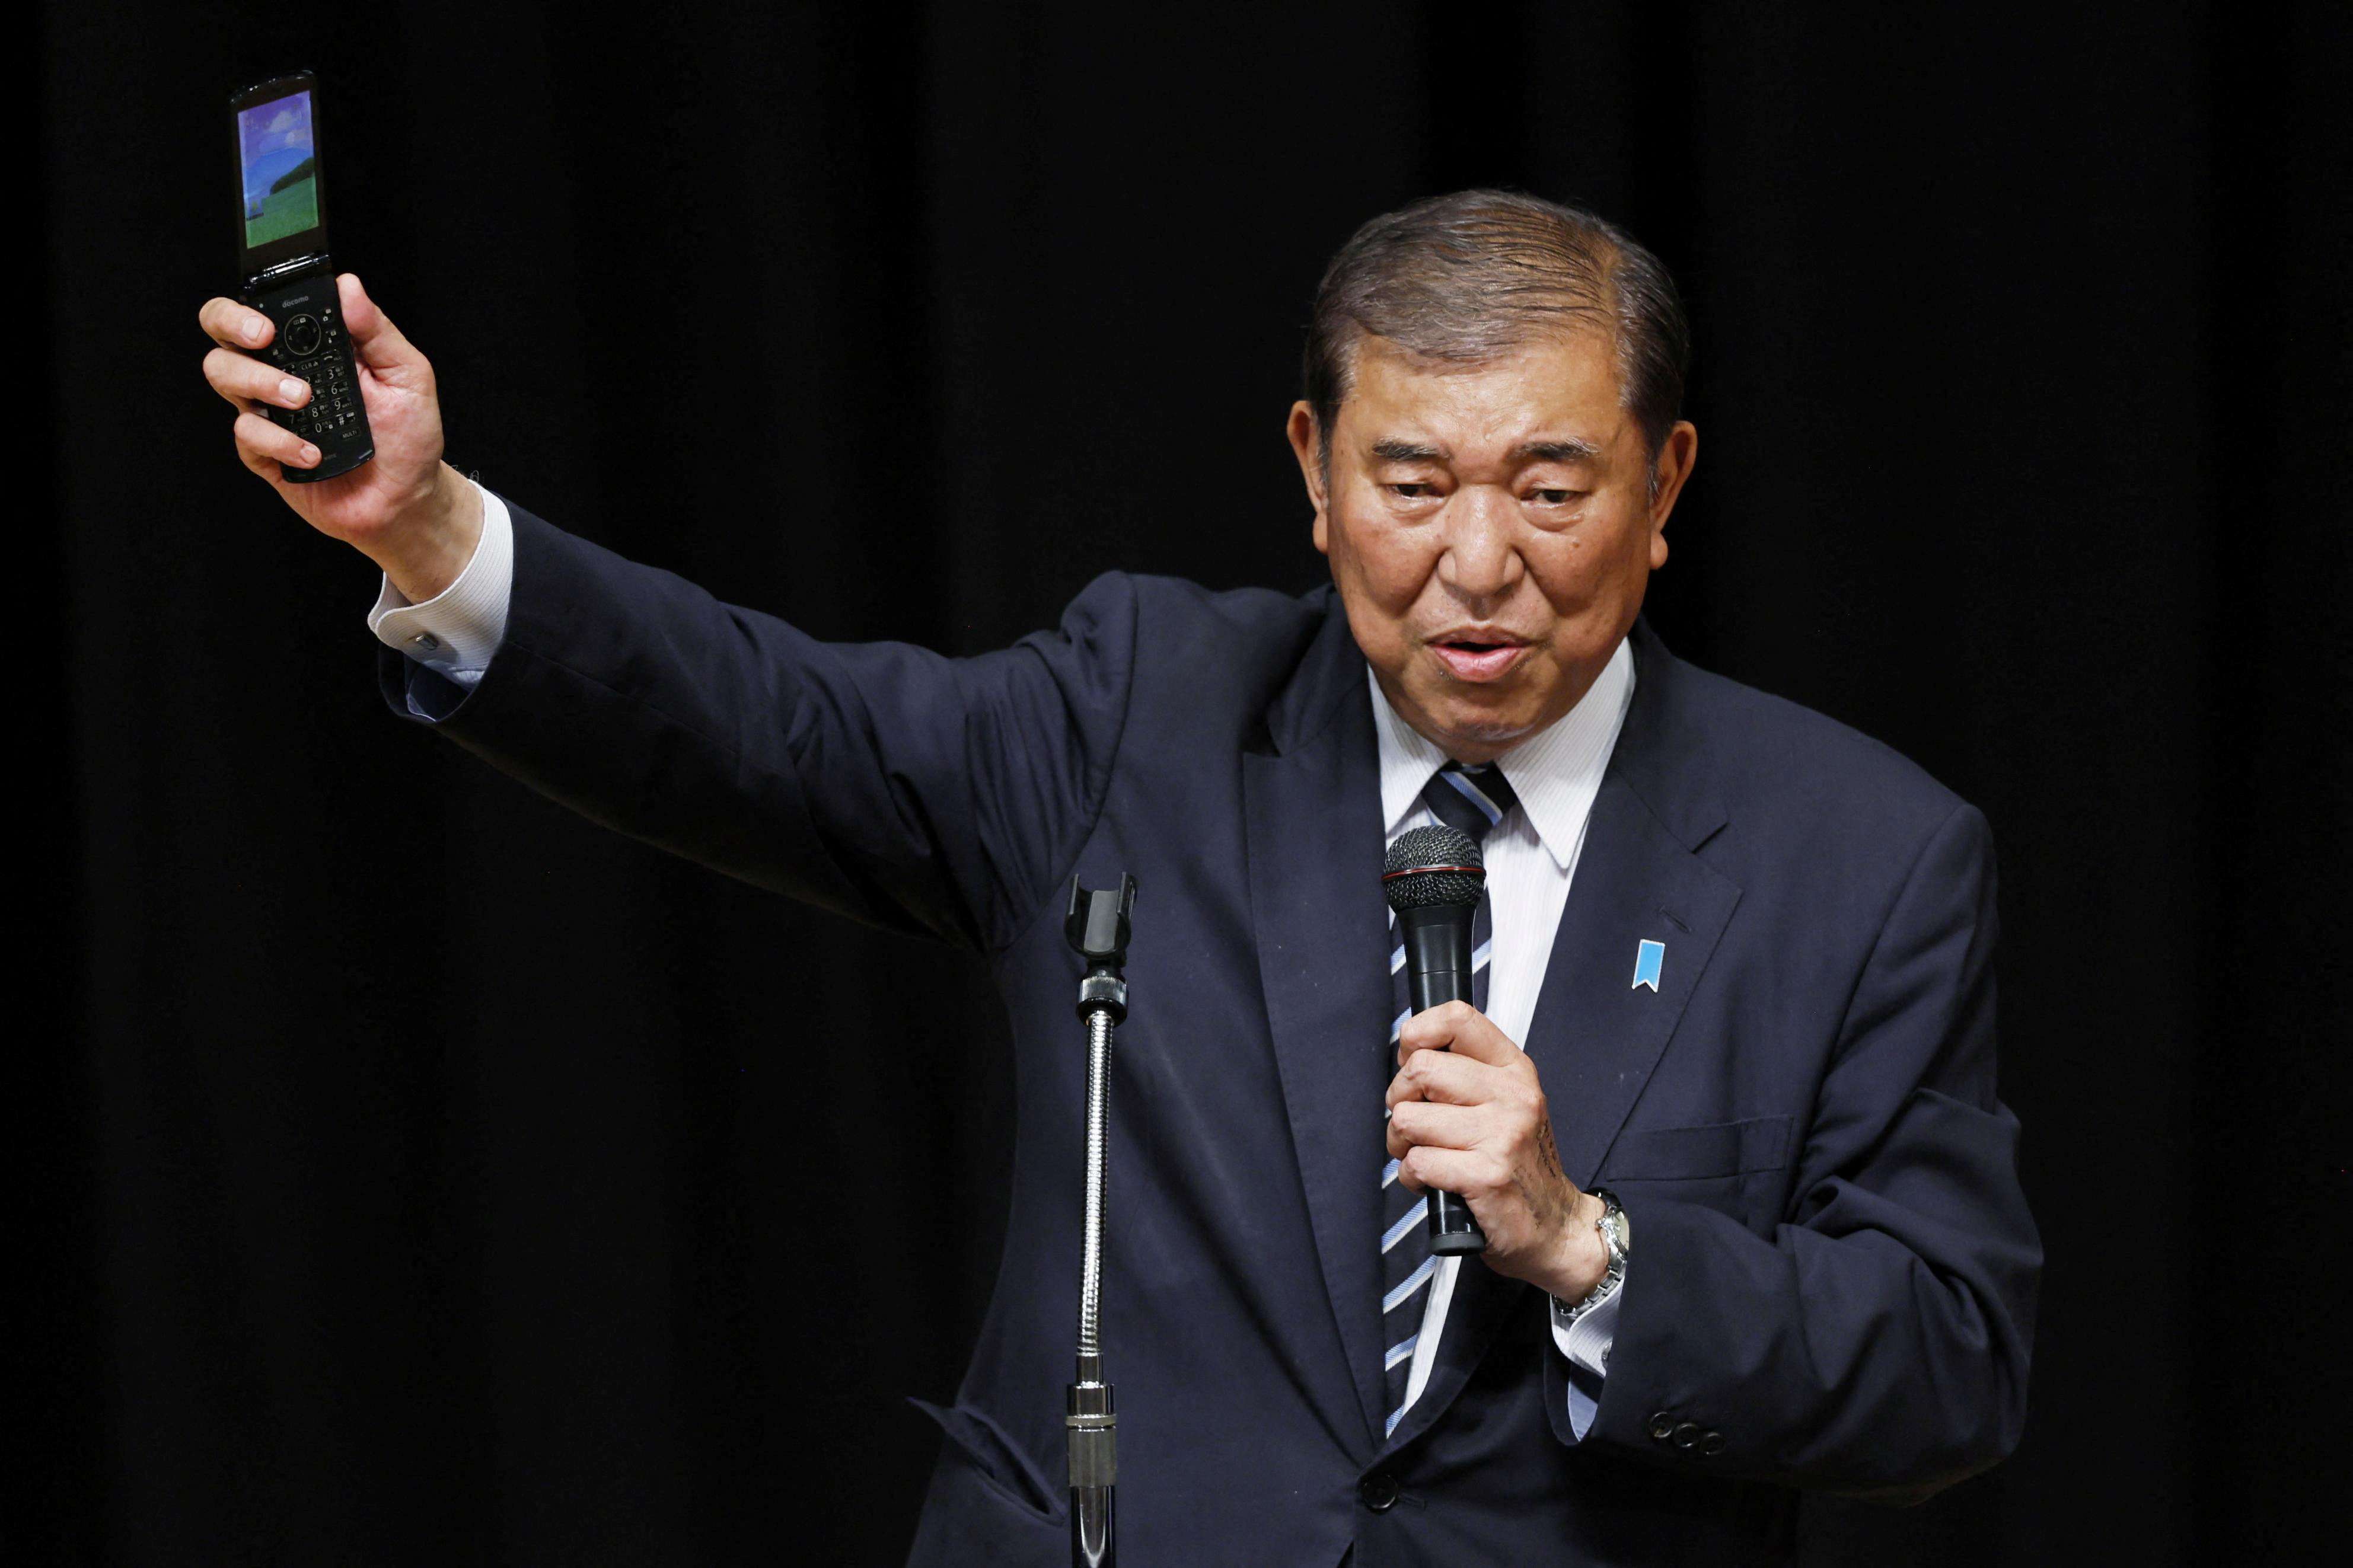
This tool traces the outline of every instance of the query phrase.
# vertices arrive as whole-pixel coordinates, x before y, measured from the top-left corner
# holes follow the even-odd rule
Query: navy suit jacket
[[[1121,1400],[1121,1545],[1139,1564],[1653,1563],[1778,1562],[1789,1552],[1799,1488],[1915,1497],[1992,1463],[2013,1447],[2023,1412],[2040,1244],[2015,1176],[2016,1121],[1995,1098],[1993,858],[1983,817],[1894,752],[1830,721],[1682,663],[1638,623],[1635,696],[1598,798],[1529,1034],[1567,1175],[1617,1191],[1632,1220],[1633,1257],[1599,1412],[1577,1441],[1542,1292],[1467,1262],[1428,1389],[1390,1439],[1381,1439],[1377,1179],[1389,998],[1376,743],[1364,661],[1329,587],[1298,597],[1112,574],[1089,585],[1056,631],[967,660],[896,644],[828,645],[513,511],[515,585],[503,645],[470,691],[386,652],[385,695],[496,765],[612,827],[793,897],[987,954],[1016,1036],[1017,1158],[1000,1282],[944,1431],[912,1562],[1050,1565],[1067,1562],[1061,1421],[1080,1254],[1082,1066],[1071,1012],[1079,968],[1060,928],[1070,880],[1139,879],[1131,1016],[1115,1053],[1105,1337]],[[1657,990],[1631,985],[1641,941],[1665,944]]]

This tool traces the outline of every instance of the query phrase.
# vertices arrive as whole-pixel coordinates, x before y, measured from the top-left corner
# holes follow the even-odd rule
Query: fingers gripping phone
[[[270,318],[276,331],[261,354],[277,368],[309,384],[312,395],[300,409],[257,405],[257,412],[316,446],[322,458],[310,469],[280,465],[288,483],[309,483],[345,474],[374,457],[373,445],[326,238],[318,84],[311,72],[297,72],[247,88],[229,100],[238,173],[241,299]]]

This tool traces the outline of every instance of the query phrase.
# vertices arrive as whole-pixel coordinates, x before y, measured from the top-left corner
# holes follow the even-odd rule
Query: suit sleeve
[[[2017,1120],[1995,1097],[1994,878],[1990,836],[1980,814],[1961,805],[1931,835],[1894,900],[1850,1004],[1795,1175],[1790,1210],[1768,1239],[1709,1206],[1654,1197],[1627,1204],[1634,1244],[1607,1379],[1588,1438],[1692,1470],[1914,1502],[1998,1460],[2014,1448],[2023,1417],[2041,1246],[2016,1175]]]
[[[874,923],[987,950],[1004,944],[1055,890],[1101,807],[1125,715],[1138,614],[1133,579],[1100,577],[1071,605],[1059,630],[977,658],[952,659],[906,644],[825,644],[769,616],[724,604],[673,574],[628,562],[509,504],[513,531],[512,594],[501,643],[477,683],[466,687],[386,649],[380,652],[380,687],[396,715],[427,724],[540,792],[600,823],[754,884]]]

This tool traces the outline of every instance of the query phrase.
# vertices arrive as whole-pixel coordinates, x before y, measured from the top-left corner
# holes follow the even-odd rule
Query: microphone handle
[[[1412,1009],[1417,1014],[1451,1001],[1472,1002],[1472,928],[1473,905],[1444,905],[1404,911],[1399,918]],[[1485,1251],[1488,1243],[1468,1204],[1458,1195],[1434,1187],[1427,1191],[1431,1251],[1440,1256],[1472,1254]]]

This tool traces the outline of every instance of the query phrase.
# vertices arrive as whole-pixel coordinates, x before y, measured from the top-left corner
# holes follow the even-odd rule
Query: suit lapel
[[[1676,689],[1688,676],[1639,622],[1635,632],[1636,694],[1594,805],[1525,1046],[1538,1064],[1564,1172],[1581,1187],[1590,1187],[1610,1144],[1653,1071],[1738,901],[1741,890],[1694,853],[1725,821],[1677,710]],[[1430,1383],[1393,1436],[1391,1447],[1409,1441],[1435,1420],[1461,1390],[1510,1311],[1534,1290],[1470,1258],[1461,1265]],[[1662,943],[1656,990],[1635,985],[1641,943]]]
[[[1269,711],[1270,749],[1243,754],[1251,913],[1272,1039],[1324,1286],[1331,1304],[1345,1385],[1353,1388],[1366,1453],[1378,1429],[1380,1112],[1388,1079],[1382,1048],[1390,1010],[1385,905],[1378,888],[1383,846],[1377,747],[1364,665],[1343,616],[1334,610],[1291,685]]]

